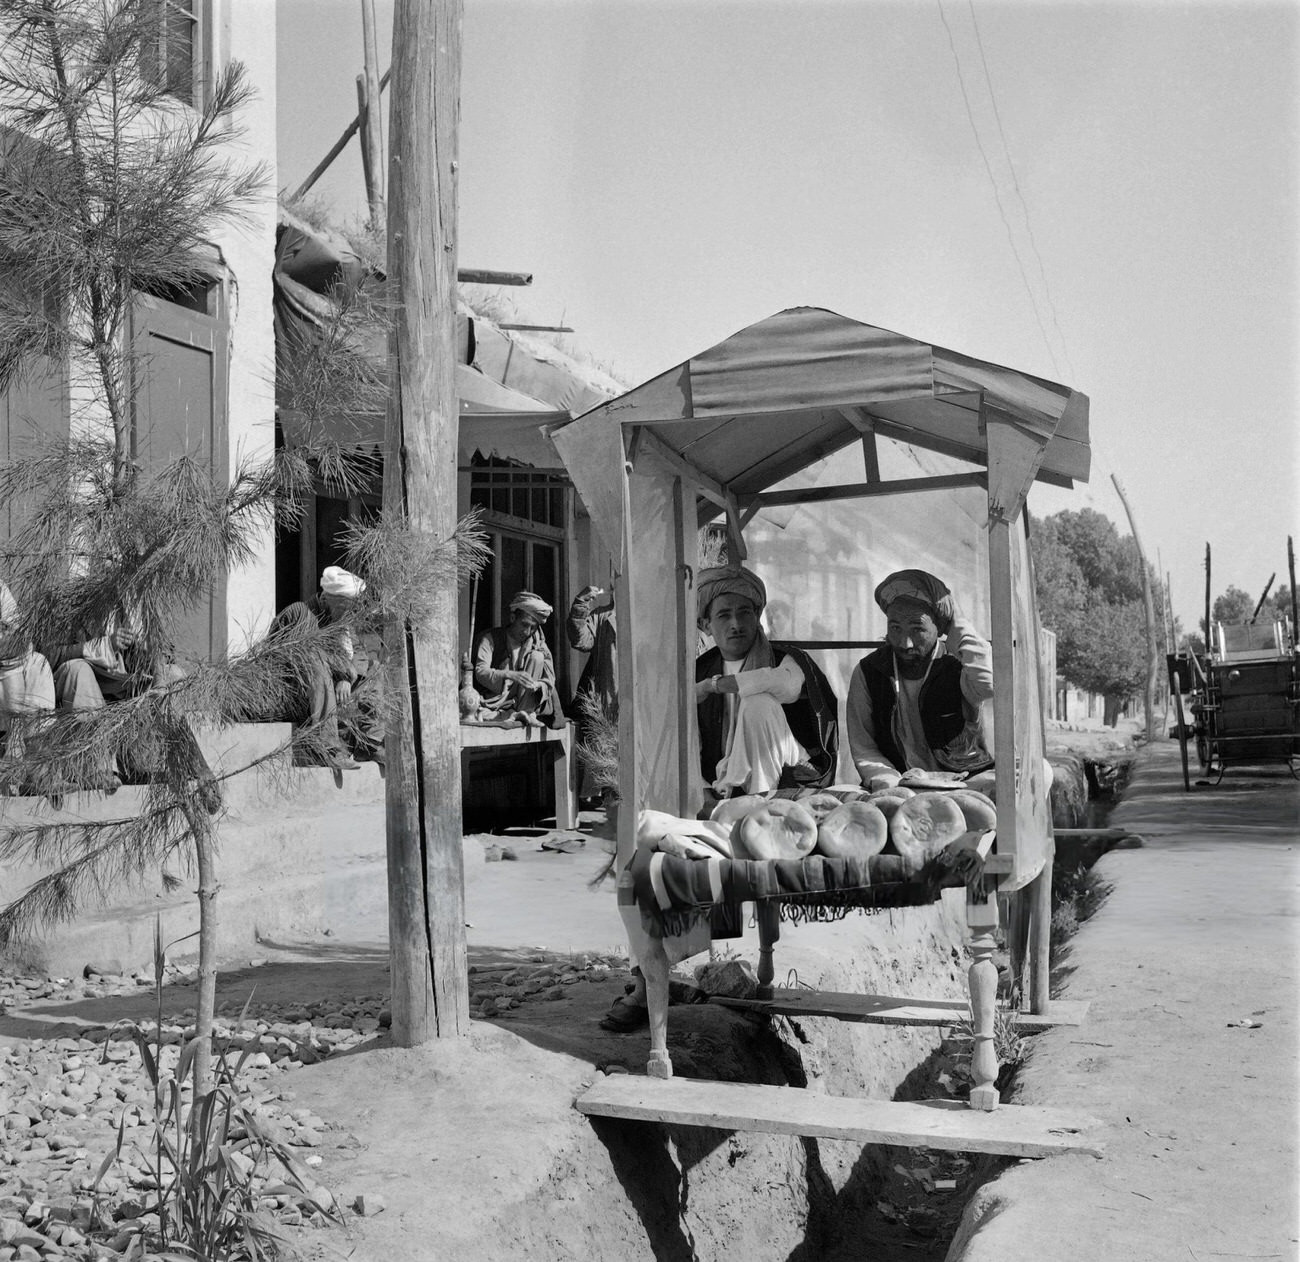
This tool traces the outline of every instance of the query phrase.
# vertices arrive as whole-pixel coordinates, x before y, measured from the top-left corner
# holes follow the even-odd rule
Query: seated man
[[[145,641],[129,611],[119,607],[99,624],[78,628],[76,639],[50,648],[47,655],[51,666],[58,709],[65,711],[98,710],[113,701],[139,696],[155,686],[170,685],[185,674],[179,666],[157,663],[152,646]],[[93,770],[89,787],[101,787],[110,792],[120,785],[124,774],[132,779],[147,774],[147,769],[136,764],[129,750],[121,750],[116,758]]]
[[[535,594],[521,590],[512,599],[509,606],[511,620],[508,625],[489,629],[480,635],[474,654],[474,679],[483,699],[483,709],[494,712],[501,720],[512,720],[535,726],[563,727],[566,721],[559,702],[553,658],[541,629],[552,612],[552,607]]]
[[[7,585],[0,579],[0,755],[16,759],[21,756],[21,737],[23,722],[18,716],[53,712],[55,708],[55,688],[51,670],[46,658],[34,650],[28,635],[20,628],[20,612],[16,601]]]
[[[354,627],[351,619],[366,583],[341,567],[329,566],[321,573],[320,592],[305,602],[290,603],[276,616],[271,635],[328,628],[333,634],[316,641],[286,706],[278,715],[262,717],[292,722],[308,735],[309,761],[338,770],[353,770],[359,766],[352,754],[384,763],[384,726],[382,712],[382,677],[377,644]]]
[[[852,757],[864,786],[876,788],[897,782],[901,773],[914,769],[972,773],[993,765],[980,726],[979,705],[993,696],[991,647],[957,611],[949,589],[936,577],[916,568],[890,574],[875,590],[875,601],[887,617],[887,643],[862,659],[851,677],[847,706],[847,732]]]
[[[734,565],[703,570],[697,577],[697,610],[700,629],[711,634],[715,646],[701,654],[696,661],[696,692],[702,771],[706,787],[706,809],[716,801],[742,792],[762,793],[781,788],[826,787],[834,777],[838,748],[837,701],[823,673],[804,651],[783,643],[769,641],[759,621],[766,601],[766,587],[751,570]]]
[[[706,819],[719,800],[742,792],[763,793],[778,789],[828,786],[833,780],[838,752],[837,701],[822,671],[800,648],[769,640],[759,621],[766,602],[766,586],[751,570],[737,565],[703,569],[696,579],[698,627],[715,641],[696,661],[696,699],[705,794],[700,816]],[[616,1001],[600,1023],[605,1030],[625,1033],[648,1023],[644,977],[639,968],[633,970],[633,989]]]

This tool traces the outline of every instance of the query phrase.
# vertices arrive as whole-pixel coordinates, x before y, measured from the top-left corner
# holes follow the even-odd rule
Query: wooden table
[[[578,822],[577,778],[573,746],[573,725],[569,723],[558,729],[520,725],[502,726],[462,722],[459,728],[461,750],[546,746],[551,759],[554,777],[557,829],[576,829]]]

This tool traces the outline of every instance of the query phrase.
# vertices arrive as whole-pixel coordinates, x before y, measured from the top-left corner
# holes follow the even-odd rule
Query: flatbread
[[[916,795],[903,803],[894,813],[889,822],[890,844],[902,858],[910,876],[919,871],[926,862],[967,831],[964,814],[947,792],[930,792]]]
[[[896,787],[889,789],[876,791],[870,795],[868,800],[873,804],[889,819],[903,802],[915,796],[914,791],[901,787]]]
[[[783,799],[774,799],[764,802],[733,823],[731,838],[734,856],[739,859],[763,860],[804,858],[813,848],[817,839],[817,822],[801,803]]]
[[[818,825],[816,852],[832,858],[855,858],[864,861],[878,854],[884,847],[888,838],[888,822],[880,810],[870,802],[857,801],[841,805],[826,815]]]
[[[983,794],[996,803],[996,773],[993,768],[970,777],[965,783],[963,787]]]
[[[736,821],[766,802],[766,798],[761,795],[741,795],[720,801],[714,808],[710,815],[710,820],[730,826]]]
[[[966,778],[964,773],[916,768],[910,769],[901,776],[900,785],[917,789],[945,789],[958,787],[964,785]]]
[[[949,792],[947,796],[959,806],[965,818],[967,831],[978,831],[983,832],[996,827],[997,819],[996,804],[984,794],[970,789],[960,789]]]
[[[824,791],[819,791],[806,795],[801,795],[797,800],[798,804],[804,807],[819,822],[842,805],[841,799],[835,795]]]

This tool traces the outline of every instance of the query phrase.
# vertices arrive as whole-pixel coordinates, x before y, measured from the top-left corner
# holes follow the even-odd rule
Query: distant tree
[[[1056,632],[1058,672],[1072,685],[1104,696],[1107,722],[1113,724],[1124,703],[1143,689],[1146,677],[1145,632],[1140,565],[1136,545],[1131,536],[1121,536],[1110,519],[1090,508],[1076,512],[1063,511],[1033,524],[1032,536],[1038,604],[1042,624]],[[1163,589],[1153,571],[1150,580],[1157,609],[1163,604]]]
[[[1252,617],[1256,603],[1256,598],[1246,591],[1235,586],[1230,586],[1225,592],[1214,600],[1212,608],[1212,620],[1217,623],[1232,624],[1248,622]]]
[[[1144,610],[1141,602],[1133,601],[1113,604],[1094,597],[1083,612],[1086,631],[1075,644],[1069,679],[1078,686],[1102,695],[1105,703],[1105,723],[1113,726],[1124,703],[1139,693],[1145,684],[1147,665],[1146,659]]]

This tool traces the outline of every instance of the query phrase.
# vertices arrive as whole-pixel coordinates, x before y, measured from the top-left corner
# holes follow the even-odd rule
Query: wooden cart
[[[946,496],[961,488],[982,488],[987,502],[988,599],[995,678],[993,729],[997,771],[997,825],[980,878],[966,892],[972,956],[969,980],[976,1036],[972,1106],[989,1111],[997,1105],[993,1035],[996,970],[991,960],[1000,894],[1014,894],[1028,909],[1026,1006],[1040,1016],[1048,1007],[1047,948],[1053,839],[1045,764],[1037,621],[1024,503],[1034,479],[1068,487],[1088,475],[1087,399],[1076,391],[812,307],[781,311],[582,417],[548,431],[619,567],[615,588],[620,652],[620,810],[617,866],[626,872],[635,852],[637,810],[646,807],[693,818],[702,800],[693,669],[697,643],[694,579],[698,527],[714,517],[725,521],[731,560],[746,559],[745,529],[762,508],[854,501],[866,521],[884,495]],[[652,1076],[671,1077],[666,1037],[669,963],[708,946],[708,938],[683,944],[645,936],[633,908],[624,908],[632,950],[648,980]],[[861,444],[864,475],[849,484],[778,490],[779,484],[850,444]],[[881,479],[877,437],[956,459],[939,475]],[[777,916],[760,904],[762,983],[770,988]]]
[[[1210,548],[1206,547],[1206,625],[1210,630],[1207,652],[1201,655],[1186,651],[1167,657],[1171,694],[1174,700],[1185,790],[1192,788],[1191,759],[1193,754],[1199,767],[1198,785],[1218,785],[1229,765],[1254,765],[1281,762],[1300,779],[1300,653],[1295,642],[1296,606],[1294,547],[1288,538],[1288,564],[1291,586],[1292,615],[1290,623],[1272,618],[1232,624],[1210,621]]]

